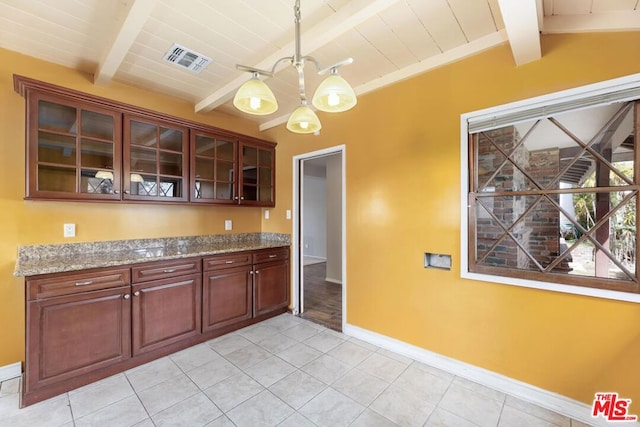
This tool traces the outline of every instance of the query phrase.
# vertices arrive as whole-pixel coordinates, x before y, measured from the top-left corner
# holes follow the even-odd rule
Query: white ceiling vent
[[[213,60],[201,54],[174,43],[172,46],[162,59],[168,62],[173,63],[189,70],[195,73],[199,73]]]

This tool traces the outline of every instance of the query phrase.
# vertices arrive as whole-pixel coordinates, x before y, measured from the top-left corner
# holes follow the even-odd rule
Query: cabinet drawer
[[[171,261],[162,261],[154,262],[138,266],[132,268],[132,279],[133,283],[143,282],[153,280],[174,277],[201,272],[201,262],[200,258],[192,258],[190,259],[183,259]]]
[[[204,258],[203,262],[204,264],[204,271],[208,271],[241,266],[250,265],[252,262],[252,253],[236,253],[234,254],[225,254],[214,256]]]
[[[253,254],[253,263],[255,264],[273,261],[288,259],[289,257],[289,252],[288,248],[272,248],[274,249],[261,250]]]
[[[41,299],[84,292],[111,288],[129,285],[131,282],[130,270],[126,267],[121,269],[113,269],[86,271],[74,273],[63,273],[52,275],[36,279],[27,279],[28,297],[29,300]]]

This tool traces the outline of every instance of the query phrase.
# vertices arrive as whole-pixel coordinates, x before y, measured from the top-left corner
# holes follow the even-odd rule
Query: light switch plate
[[[225,220],[225,230],[227,231],[232,230],[232,220]]]
[[[286,219],[291,219],[291,210],[286,210]]]
[[[270,212],[268,209],[264,211],[264,219],[269,219],[270,217]]]
[[[63,227],[63,236],[66,238],[71,237],[75,237],[76,233],[76,228],[75,224],[64,224]]]

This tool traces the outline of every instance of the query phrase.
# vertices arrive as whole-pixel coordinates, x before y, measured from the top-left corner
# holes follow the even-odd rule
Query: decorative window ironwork
[[[468,267],[471,272],[639,293],[638,270],[636,261],[638,234],[637,220],[639,181],[636,140],[638,132],[639,101],[632,101],[559,112],[553,116],[501,125],[497,128],[476,131],[469,134],[469,162],[468,227],[469,247]]]

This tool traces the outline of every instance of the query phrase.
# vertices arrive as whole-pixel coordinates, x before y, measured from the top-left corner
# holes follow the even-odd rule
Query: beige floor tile
[[[182,374],[139,392],[138,395],[144,406],[150,415],[154,415],[161,411],[170,407],[179,402],[200,392],[200,389],[185,374]]]
[[[236,427],[233,423],[227,416],[224,415],[219,417],[215,420],[207,424],[206,423],[206,427]]]
[[[321,352],[306,345],[307,344],[299,343],[283,351],[278,353],[278,356],[289,363],[298,368],[300,368],[305,365],[321,356],[322,354]]]
[[[379,396],[374,401],[369,408],[388,419],[401,426],[422,426],[435,408],[435,404],[427,401],[423,398],[415,394],[413,390],[404,387],[395,383],[390,386]]]
[[[503,408],[502,413],[499,420],[498,427],[558,427],[557,425],[514,408],[506,405]]]
[[[394,427],[398,425],[393,422],[372,410],[366,409],[349,427]]]
[[[571,427],[571,420],[567,417],[557,413],[522,400],[512,396],[507,396],[505,400],[505,405],[550,422],[561,427]]]
[[[505,403],[506,394],[504,393],[488,387],[466,379],[459,377],[454,377],[453,384],[462,386],[463,387],[476,392],[501,403]]]
[[[273,356],[252,366],[245,370],[245,373],[252,377],[255,380],[265,387],[269,387],[278,381],[295,371],[297,369],[290,364],[276,356]]]
[[[69,399],[74,417],[79,418],[92,413],[135,394],[126,377],[124,374],[119,374],[73,391],[69,393]]]
[[[225,413],[233,408],[264,390],[264,387],[247,375],[243,373],[239,373],[224,380],[205,390],[205,394]]]
[[[373,402],[390,384],[378,378],[368,374],[356,368],[350,371],[333,383],[331,387],[354,400],[362,405],[367,406]]]
[[[366,409],[361,405],[349,398],[331,388],[327,388],[301,408],[299,412],[318,426],[326,426],[331,427],[348,426],[352,422]]]
[[[325,389],[327,385],[313,377],[301,371],[297,370],[273,385],[268,389],[274,394],[295,409],[298,409],[308,402]]]
[[[267,359],[272,356],[271,353],[255,344],[251,344],[224,356],[228,361],[232,363],[240,369],[244,370],[254,365]]]
[[[266,326],[268,326],[281,332],[305,321],[297,317],[287,313],[286,313],[261,322]]]
[[[373,354],[372,351],[349,341],[346,341],[341,344],[330,351],[327,354],[350,366],[356,366]]]
[[[319,330],[310,325],[310,322],[305,322],[292,327],[283,331],[282,333],[287,336],[294,339],[299,341],[303,341],[319,333]]]
[[[280,333],[277,330],[264,325],[261,323],[238,330],[236,333],[254,343],[257,343],[267,338]]]
[[[136,392],[139,392],[181,374],[182,372],[178,366],[168,357],[164,357],[153,361],[127,371],[125,373],[129,381]]]
[[[144,421],[149,417],[137,396],[131,396],[98,411],[81,418],[75,420],[76,427],[93,427],[98,426],[121,427],[129,427]]]
[[[275,426],[286,419],[294,413],[294,410],[267,390],[262,391],[262,392],[246,401],[227,413],[228,418],[237,426],[242,427]]]
[[[305,372],[323,382],[327,384],[331,384],[342,376],[352,368],[332,357],[325,354],[314,360],[301,368]]]
[[[209,341],[207,343],[212,349],[218,353],[223,356],[250,345],[252,342],[245,338],[239,335],[233,333],[231,334],[227,334]]]
[[[323,353],[327,352],[331,350],[346,341],[344,338],[338,337],[326,331],[324,331],[313,336],[304,341],[305,344]]]
[[[500,402],[488,397],[484,394],[474,391],[457,384],[452,384],[442,398],[438,406],[482,427],[495,427],[499,419],[503,404]]]
[[[404,370],[406,370],[409,365],[381,354],[378,352],[372,354],[356,367],[361,370],[388,382],[392,382],[397,379]]]
[[[275,354],[283,351],[289,348],[298,343],[299,342],[295,340],[280,333],[278,333],[262,340],[257,343],[259,346],[270,352]]]
[[[437,407],[436,408],[429,417],[426,423],[425,422],[425,427],[477,427],[477,425],[454,414],[441,408]]]
[[[73,421],[72,415],[67,394],[65,394],[49,399],[22,409],[18,409],[18,395],[12,395],[0,398],[0,427],[31,427],[35,426],[50,427],[57,427]]]
[[[230,362],[223,358],[221,357],[191,370],[186,373],[201,390],[204,390],[223,380],[240,372],[242,372]]]
[[[169,356],[174,363],[181,369],[186,372],[222,357],[212,349],[210,346],[204,343],[186,349],[173,354]]]
[[[153,421],[157,427],[170,426],[202,426],[213,421],[223,414],[217,407],[204,393],[198,393],[152,416]]]
[[[293,414],[284,421],[277,426],[279,427],[315,427],[315,424],[313,423],[298,412],[296,412]]]

